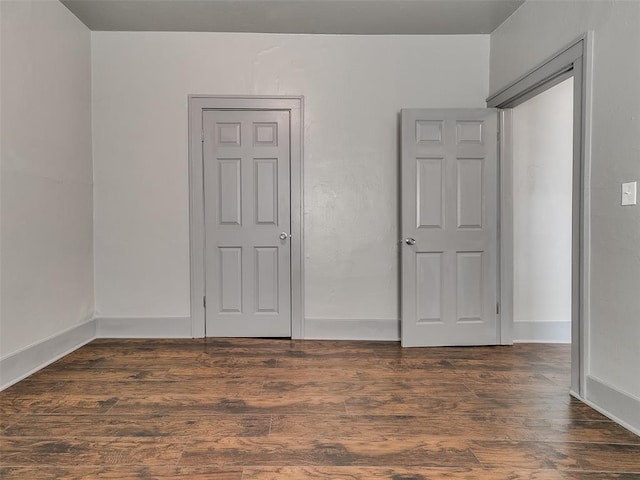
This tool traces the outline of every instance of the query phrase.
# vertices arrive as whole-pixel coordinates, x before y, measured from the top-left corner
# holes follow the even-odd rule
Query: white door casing
[[[290,240],[291,224],[290,201],[290,120],[288,111],[204,110],[203,115],[203,156],[205,247],[206,336],[265,337],[291,337],[290,280]]]
[[[512,157],[510,109],[541,93],[569,77],[574,76],[573,174],[572,227],[572,310],[571,371],[571,395],[584,400],[587,396],[587,379],[589,352],[589,331],[588,326],[590,314],[589,294],[590,288],[590,192],[591,138],[594,32],[588,31],[569,44],[513,82],[507,85],[487,98],[487,105],[501,110],[502,144],[501,213],[501,262],[502,266],[501,297],[508,320],[502,327],[509,327],[512,319],[513,287],[509,269],[513,266],[512,238],[513,234],[511,199],[511,167]],[[502,333],[508,343],[512,336],[511,328],[505,328]]]
[[[403,346],[489,345],[499,343],[497,291],[498,273],[498,206],[497,111],[493,109],[404,109],[402,113],[401,204],[402,244],[401,248],[402,292],[401,338]]]

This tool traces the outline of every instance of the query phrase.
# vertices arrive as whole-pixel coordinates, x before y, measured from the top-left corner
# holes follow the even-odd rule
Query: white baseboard
[[[513,325],[513,343],[571,343],[571,321],[520,321],[514,320]]]
[[[588,375],[586,381],[586,397],[582,400],[596,410],[632,432],[640,436],[640,399],[632,396],[611,386],[600,380],[592,376]]]
[[[113,317],[111,318],[96,318],[96,338],[192,338],[191,317]]]
[[[96,338],[96,322],[92,320],[71,328],[25,348],[0,359],[0,391],[14,384],[77,349]]]
[[[400,338],[400,322],[396,319],[345,319],[323,318],[306,318],[304,325],[304,339],[329,340],[364,340],[387,341],[398,341]]]

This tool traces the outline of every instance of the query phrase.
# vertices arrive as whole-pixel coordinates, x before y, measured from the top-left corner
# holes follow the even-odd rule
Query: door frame
[[[501,139],[500,144],[500,273],[500,296],[502,319],[501,330],[502,344],[513,343],[513,217],[512,200],[513,196],[512,173],[513,158],[512,131],[512,108],[560,83],[570,77],[574,77],[572,215],[572,272],[571,301],[572,307],[571,330],[571,395],[583,399],[586,395],[586,370],[589,354],[590,242],[590,191],[593,39],[594,35],[591,31],[582,35],[563,49],[487,99],[487,106],[501,109],[500,120]]]
[[[190,274],[190,293],[191,333],[194,338],[206,337],[204,299],[205,291],[204,184],[203,180],[202,119],[204,110],[275,110],[288,111],[290,115],[290,167],[291,235],[290,239],[291,257],[291,338],[298,339],[303,338],[303,314],[304,310],[303,297],[304,268],[303,245],[303,121],[304,98],[300,96],[254,96],[216,95],[188,95],[189,109],[189,194]]]

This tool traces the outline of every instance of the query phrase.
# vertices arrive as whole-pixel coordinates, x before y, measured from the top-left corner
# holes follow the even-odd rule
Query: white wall
[[[491,35],[491,92],[496,91],[548,57],[587,30],[593,30],[595,35],[594,50],[592,150],[590,195],[591,199],[591,275],[589,345],[590,359],[586,366],[588,375],[617,391],[640,399],[640,294],[640,206],[620,207],[621,183],[640,179],[640,2],[630,1],[565,2],[557,1],[552,2],[529,0]]]
[[[306,315],[307,319],[378,319],[397,321],[399,314],[398,285],[398,111],[403,107],[482,107],[488,91],[489,36],[322,36],[245,34],[96,32],[92,33],[97,315],[109,317],[180,317],[189,315],[189,257],[187,123],[187,94],[305,95],[304,182],[305,221]]]
[[[513,183],[514,287],[514,341],[571,342],[571,269],[573,126],[573,77],[513,109]]]
[[[2,0],[0,4],[1,18],[1,210],[1,254],[2,296],[0,356],[4,357],[90,320],[93,313],[92,180],[90,31],[57,0],[13,1]]]

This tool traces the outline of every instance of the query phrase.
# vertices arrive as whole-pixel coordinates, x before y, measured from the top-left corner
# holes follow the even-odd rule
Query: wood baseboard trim
[[[586,398],[583,399],[588,405],[635,434],[640,436],[640,399],[619,390],[592,376],[588,375],[586,381]]]
[[[0,391],[5,389],[61,358],[95,339],[96,335],[96,324],[93,319],[87,322],[71,328],[29,346],[0,359]]]
[[[543,321],[539,322],[527,321],[520,321],[514,320],[513,325],[513,343],[571,343],[571,321]]]
[[[108,317],[100,318],[96,318],[96,338],[192,338],[192,326],[190,317]]]
[[[400,322],[396,319],[346,319],[324,318],[306,318],[304,324],[304,338],[318,340],[359,340],[382,341],[400,341]]]

